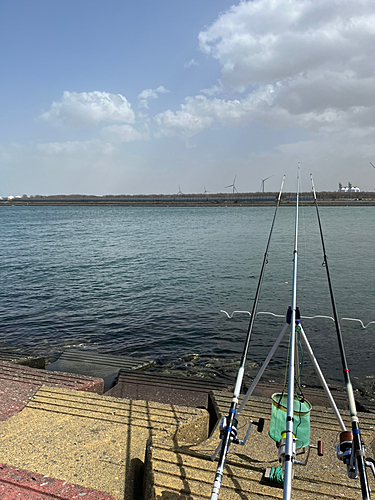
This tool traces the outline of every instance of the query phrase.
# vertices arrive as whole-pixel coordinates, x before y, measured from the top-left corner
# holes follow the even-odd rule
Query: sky
[[[154,194],[231,192],[233,179],[238,192],[259,192],[264,178],[266,190],[277,192],[286,173],[285,191],[295,191],[298,161],[301,166],[301,189],[309,192],[311,172],[317,191],[338,190],[338,183],[355,185],[366,191],[374,191],[375,184],[375,149],[375,11],[372,0],[258,0],[235,3],[225,0],[140,0],[133,2],[117,0],[1,0],[0,5],[0,110],[0,195],[46,194]]]

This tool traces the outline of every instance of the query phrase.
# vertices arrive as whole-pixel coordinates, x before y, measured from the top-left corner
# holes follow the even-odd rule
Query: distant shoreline
[[[82,195],[73,195],[27,196],[17,197],[0,200],[0,206],[112,206],[153,207],[157,206],[204,207],[227,206],[274,206],[278,197],[278,193],[219,193],[202,195],[195,194],[171,195],[108,195],[104,196]],[[322,206],[375,206],[375,192],[352,193],[322,192],[317,194],[318,203]],[[280,206],[295,206],[296,193],[283,193]],[[301,193],[299,197],[299,203],[303,206],[315,205],[312,193]]]
[[[71,206],[92,207],[165,207],[220,207],[271,207],[275,206],[276,202],[239,202],[227,201],[212,203],[199,203],[195,202],[191,203],[183,202],[137,202],[115,201],[101,202],[57,201],[40,201],[36,202],[14,201],[0,201],[0,207],[23,207],[27,206],[32,207],[67,207]],[[375,200],[350,200],[336,201],[318,200],[319,206],[332,207],[371,207],[375,206]],[[280,201],[280,207],[295,206],[295,201]],[[299,206],[315,206],[314,201],[300,201]]]

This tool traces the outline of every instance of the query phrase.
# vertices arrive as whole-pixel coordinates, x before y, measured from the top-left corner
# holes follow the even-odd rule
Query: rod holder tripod
[[[342,432],[348,432],[326,381],[306,335],[300,320],[299,308],[295,307],[297,312],[295,319],[296,329],[298,329],[301,339],[305,345],[311,361],[329,400],[331,406],[334,412]],[[283,339],[292,321],[290,309],[288,309],[286,317],[286,322],[254,380],[242,401],[237,412],[238,417],[252,394],[272,358]],[[303,450],[307,449],[307,453],[304,460],[298,460],[299,455],[303,453],[298,453],[297,448],[297,439],[293,435],[292,453],[290,462],[297,465],[306,466],[309,458],[311,449],[317,448],[318,456],[323,456],[323,443],[319,440],[317,445],[307,445]],[[282,436],[278,450],[278,457],[285,470],[286,442],[286,435],[284,439]],[[375,473],[375,465],[366,463]],[[347,459],[348,453],[345,457]],[[351,442],[350,447],[351,450]]]

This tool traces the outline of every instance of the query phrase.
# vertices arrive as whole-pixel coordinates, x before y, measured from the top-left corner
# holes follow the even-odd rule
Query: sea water
[[[248,314],[238,314],[229,320],[222,311],[251,311],[275,207],[89,207],[75,206],[17,207],[0,207],[1,227],[0,265],[0,350],[42,355],[52,360],[67,348],[77,348],[121,355],[150,356],[157,362],[157,369],[166,372],[234,380],[248,326]],[[366,324],[375,319],[374,295],[375,238],[374,207],[320,207],[327,254],[339,317],[359,318]],[[284,325],[287,308],[291,304],[295,208],[281,206],[276,217],[258,310],[284,316],[258,315],[254,325],[246,372],[247,378],[255,375]],[[301,206],[299,214],[297,303],[303,316],[332,315],[332,311],[315,208]],[[343,320],[342,328],[352,380],[360,386],[371,384],[374,374],[375,323],[364,330],[359,323]],[[303,327],[328,382],[342,382],[342,372],[334,324],[330,319],[303,319]],[[275,353],[264,379],[284,379],[288,348],[286,340]],[[303,363],[301,381],[307,384],[317,382],[306,349],[299,353]]]

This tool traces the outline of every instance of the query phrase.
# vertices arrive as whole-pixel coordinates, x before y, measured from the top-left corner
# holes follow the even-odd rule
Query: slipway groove
[[[185,421],[190,409],[171,405],[164,405],[162,410],[156,404],[138,401],[120,400],[108,397],[96,397],[91,395],[73,394],[67,396],[64,392],[50,388],[42,388],[32,399],[28,404],[28,408],[33,409],[73,415],[78,415],[81,417],[91,418],[120,423],[127,423],[130,418],[139,425],[144,425],[146,428],[154,425],[162,426],[169,425],[175,425],[177,420]]]
[[[130,370],[139,370],[148,367],[153,364],[153,360],[147,357],[141,358],[134,358],[126,356],[117,356],[106,354],[99,354],[91,351],[87,352],[86,351],[80,352],[70,352],[66,351],[60,356],[59,360],[61,361],[88,362],[95,365],[104,365],[124,368]]]
[[[194,466],[187,464],[186,456],[183,465],[185,470],[184,474],[181,474],[181,465],[176,461],[171,468],[171,464],[173,460],[173,455],[165,454],[163,459],[163,455],[154,457],[157,464],[154,471],[161,474],[170,474],[177,478],[183,477],[192,479],[196,481],[203,482],[212,488],[212,477],[215,473],[216,469],[216,464],[208,461],[203,462],[197,458],[197,464]],[[237,466],[231,460],[227,460],[227,469],[223,481],[223,485],[229,487],[233,479],[240,481],[252,481],[259,484],[264,470],[260,468],[242,467]],[[322,490],[326,484],[337,486],[337,491],[334,492],[334,495],[342,494],[342,483],[337,481],[332,483],[332,481],[318,481],[313,478],[299,478],[296,474],[294,485],[294,489],[304,489],[303,486],[306,483],[314,484],[318,487],[309,491],[322,493]],[[351,488],[356,491],[349,483],[345,488]],[[180,457],[184,456],[182,453]]]
[[[48,371],[31,368],[24,366],[11,365],[10,363],[0,362],[0,379],[8,379],[10,378],[14,381],[18,381],[28,383],[40,383],[40,381],[47,383],[49,382],[67,385],[70,381],[75,382],[86,381],[92,379],[92,378],[80,375],[71,374],[67,373],[49,372]]]
[[[311,419],[310,424],[312,428],[324,428],[332,430],[339,430],[337,419],[332,409],[323,407],[313,407],[311,414]],[[270,418],[271,401],[267,400],[261,401],[260,398],[254,397],[250,397],[242,413],[243,417],[257,419],[261,417],[266,418]],[[221,415],[226,414],[230,405],[232,397],[231,393],[226,393],[215,391],[213,393],[217,409]],[[370,431],[375,428],[375,421],[372,414],[361,413],[361,427],[362,431]],[[350,417],[349,412],[341,410],[340,413],[347,428],[351,428]],[[244,397],[240,397],[239,401],[241,402]]]

